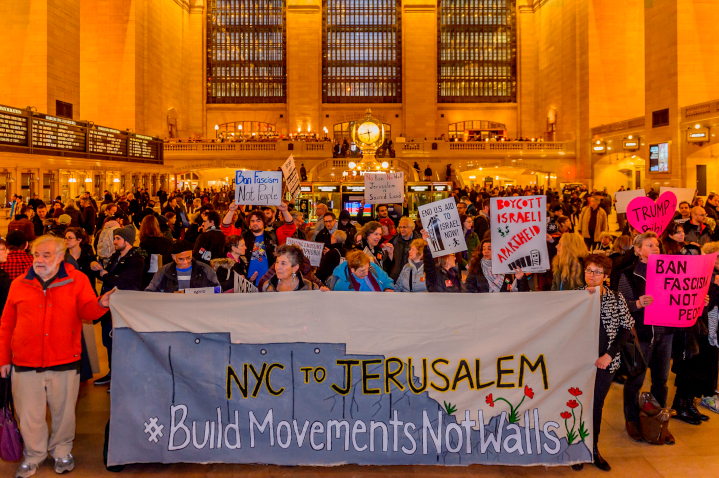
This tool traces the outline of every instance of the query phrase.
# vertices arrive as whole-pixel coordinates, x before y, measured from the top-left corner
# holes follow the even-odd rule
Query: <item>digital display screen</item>
[[[0,107],[0,143],[5,144],[19,145],[28,146],[28,127],[27,118],[22,116],[16,116],[12,114],[6,114],[5,111],[18,114],[22,113],[21,111],[5,107]]]
[[[358,213],[361,206],[361,201],[352,201],[350,202],[343,202],[343,209],[348,210],[351,216],[356,216]],[[370,216],[372,211],[372,206],[366,204],[364,207],[364,216]]]
[[[33,119],[32,140],[33,147],[56,149],[60,149],[81,152],[85,152],[85,128],[76,125],[71,121],[66,121],[49,117],[53,120],[43,119]]]
[[[649,146],[649,152],[650,172],[669,172],[668,164],[669,162],[669,143],[661,143],[657,144],[653,144]]]
[[[127,156],[127,135],[117,130],[103,127],[97,127],[97,129],[89,129],[89,143],[88,152],[93,153],[114,155],[123,156]]]
[[[152,141],[152,138],[139,135],[129,138],[129,156],[150,159],[156,159],[158,156],[158,142]]]

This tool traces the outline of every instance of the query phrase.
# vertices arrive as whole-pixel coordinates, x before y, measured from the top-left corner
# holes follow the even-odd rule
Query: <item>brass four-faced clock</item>
[[[351,133],[352,139],[364,154],[374,154],[378,148],[382,145],[384,138],[384,126],[382,122],[372,117],[370,109],[368,109],[365,118],[354,122]]]

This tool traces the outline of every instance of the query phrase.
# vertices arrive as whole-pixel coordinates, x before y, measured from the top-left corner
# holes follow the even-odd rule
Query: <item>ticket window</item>
[[[406,194],[407,198],[409,218],[415,218],[418,216],[418,207],[430,203],[434,201],[434,196],[431,185],[427,184],[427,185],[416,186],[408,185]]]
[[[314,199],[312,191],[312,186],[303,184],[296,200],[294,201],[296,209],[303,214],[304,220],[307,221],[314,202]]]
[[[337,218],[342,208],[340,187],[339,184],[326,185],[316,184],[313,187],[313,200],[310,206],[310,215],[309,220],[316,223],[318,221],[323,219],[316,217],[317,212],[316,207],[320,204],[325,204],[329,212],[333,212]]]

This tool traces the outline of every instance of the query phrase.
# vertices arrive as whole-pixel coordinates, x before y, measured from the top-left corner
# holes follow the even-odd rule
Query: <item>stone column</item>
[[[309,128],[317,132],[321,131],[322,127],[320,120],[320,109],[322,101],[322,25],[321,4],[320,0],[288,0],[287,5],[286,25],[287,47],[287,92],[288,132],[296,132],[299,126],[304,132]]]

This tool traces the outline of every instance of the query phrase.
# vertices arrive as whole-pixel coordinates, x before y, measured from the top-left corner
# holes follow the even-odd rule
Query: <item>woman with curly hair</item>
[[[582,236],[576,233],[567,233],[562,235],[557,245],[557,254],[552,262],[552,266],[553,278],[551,290],[555,291],[568,290],[573,290],[584,286],[585,284],[582,261],[588,254],[588,250]]]

